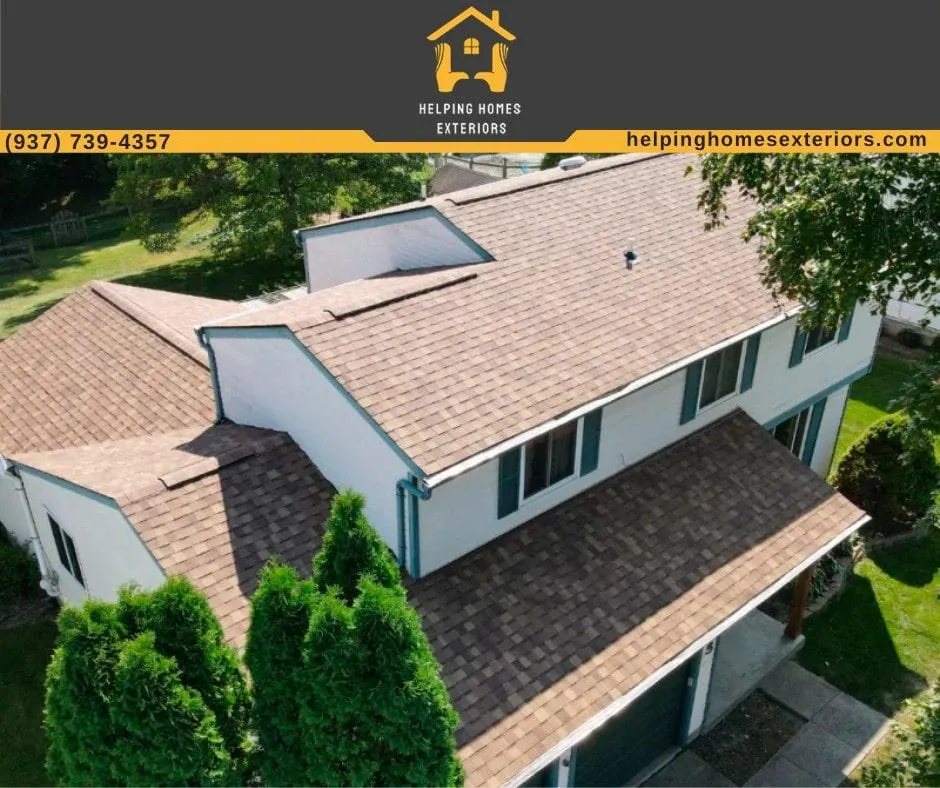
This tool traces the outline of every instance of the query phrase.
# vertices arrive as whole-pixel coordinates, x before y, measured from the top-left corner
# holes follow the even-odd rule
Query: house
[[[62,576],[77,555],[85,586],[61,584],[64,598],[77,602],[93,583],[85,555],[120,555],[127,579],[154,586],[167,574],[184,573],[205,590],[233,642],[240,643],[256,569],[270,554],[309,567],[332,490],[350,485],[366,494],[368,516],[408,574],[409,597],[420,613],[461,719],[458,743],[470,784],[606,785],[635,783],[724,714],[757,680],[800,645],[801,594],[786,628],[756,611],[761,602],[797,577],[804,589],[815,561],[862,526],[868,517],[825,483],[850,384],[869,370],[881,321],[861,304],[834,329],[800,329],[798,304],[776,301],[763,286],[757,249],[739,238],[752,206],[732,199],[727,226],[706,233],[696,203],[699,181],[685,175],[689,157],[626,155],[493,183],[300,231],[309,295],[251,310],[238,304],[192,321],[208,362],[215,413],[204,421],[54,447],[24,447],[4,456],[22,485],[51,567]]]
[[[437,196],[495,181],[498,177],[449,162],[445,162],[435,170],[428,183],[428,195]]]
[[[439,92],[451,92],[459,82],[471,79],[486,82],[492,93],[504,92],[508,75],[507,59],[509,44],[517,37],[501,25],[500,11],[494,10],[489,17],[473,7],[469,7],[426,36],[429,41],[434,42],[437,62],[436,77]]]

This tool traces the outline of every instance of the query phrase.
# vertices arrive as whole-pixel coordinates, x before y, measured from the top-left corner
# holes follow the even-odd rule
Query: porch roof
[[[443,668],[443,675],[462,721],[458,736],[459,751],[472,784],[505,783],[571,737],[582,738],[600,724],[604,710],[683,655],[736,614],[755,605],[760,598],[862,524],[865,514],[804,466],[745,413],[739,410],[413,584],[409,592]]]

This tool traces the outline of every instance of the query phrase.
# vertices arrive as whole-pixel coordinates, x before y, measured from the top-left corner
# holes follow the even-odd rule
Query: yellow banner
[[[4,153],[356,153],[432,153],[537,152],[604,153],[627,152],[760,153],[940,153],[940,130],[681,130],[659,129],[635,130],[579,130],[563,141],[507,141],[499,138],[472,142],[452,140],[377,142],[362,130],[321,130],[301,131],[278,130],[0,130]]]

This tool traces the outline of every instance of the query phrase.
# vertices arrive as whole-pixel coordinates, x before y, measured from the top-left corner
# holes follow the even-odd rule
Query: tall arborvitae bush
[[[152,594],[124,588],[117,603],[87,601],[82,608],[65,608],[59,616],[59,638],[46,678],[45,726],[50,744],[46,763],[50,778],[58,784],[139,785],[230,784],[244,780],[250,748],[248,744],[249,695],[235,652],[223,642],[222,630],[204,597],[188,581],[176,577]]]
[[[253,679],[256,727],[263,752],[260,760],[263,780],[270,785],[461,785],[464,773],[456,755],[455,734],[458,720],[418,616],[408,603],[394,560],[363,514],[364,498],[346,491],[335,498],[321,553],[315,558],[313,579],[302,582],[291,569],[273,563],[264,570],[253,603],[246,660]]]

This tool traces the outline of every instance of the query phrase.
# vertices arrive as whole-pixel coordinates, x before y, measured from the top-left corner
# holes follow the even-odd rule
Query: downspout
[[[396,488],[398,524],[399,566],[403,569],[407,568],[413,579],[421,578],[420,557],[420,541],[419,500],[430,500],[432,493],[431,489],[419,484],[418,479],[413,475],[397,481]],[[410,533],[407,542],[411,550],[406,549],[405,502],[407,493],[410,504]],[[408,551],[410,560],[405,559]]]
[[[33,552],[36,557],[40,572],[40,586],[49,596],[58,597],[59,595],[57,574],[51,569],[42,544],[23,481],[16,467],[5,458],[0,457],[0,467],[5,468],[14,481],[14,487],[18,493],[20,501],[30,529],[30,541],[33,545]]]
[[[216,415],[215,423],[218,424],[225,419],[218,374],[215,353],[211,343],[206,335],[204,326],[197,330],[197,335],[200,345],[206,350],[209,361],[209,367],[214,399]]]

